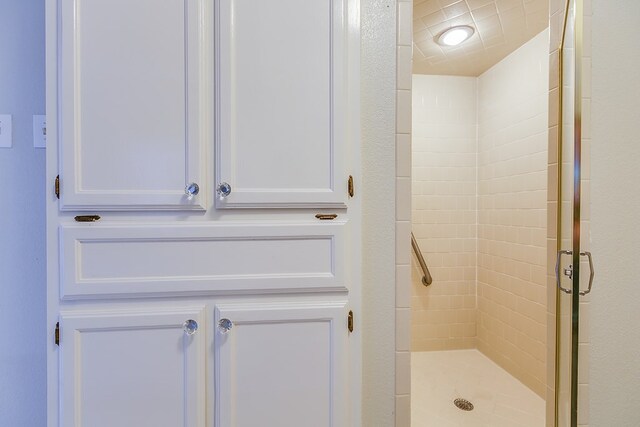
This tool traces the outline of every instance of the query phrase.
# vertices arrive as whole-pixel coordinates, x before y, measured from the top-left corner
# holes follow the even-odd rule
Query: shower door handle
[[[587,251],[579,253],[582,256],[586,256],[588,259],[590,270],[590,275],[588,289],[585,291],[580,291],[579,295],[584,296],[591,292],[592,287],[595,273],[594,270],[593,262],[591,253]]]
[[[556,265],[555,267],[556,281],[558,289],[564,292],[564,293],[571,294],[572,290],[564,288],[561,284],[560,271],[560,264],[562,256],[563,255],[572,255],[573,253],[572,251],[566,250],[559,250],[557,254]]]
[[[572,294],[572,290],[564,288],[561,284],[560,271],[560,263],[562,255],[573,255],[573,251],[565,250],[560,250],[557,254],[555,273],[556,273],[556,277],[557,287],[562,291],[568,294]],[[590,270],[590,274],[589,283],[588,287],[586,291],[580,291],[579,294],[580,296],[584,296],[590,293],[592,289],[593,282],[595,274],[593,263],[592,254],[587,251],[583,252],[580,252],[580,256],[586,256],[588,259]]]

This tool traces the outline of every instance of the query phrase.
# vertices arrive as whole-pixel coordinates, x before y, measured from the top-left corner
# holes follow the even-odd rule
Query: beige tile
[[[411,300],[411,265],[396,265],[396,308],[410,308]]]
[[[411,136],[407,134],[400,134],[396,136],[396,175],[399,177],[411,177]]]
[[[402,309],[396,309],[396,351],[410,351],[411,335],[411,309],[400,308]]]
[[[402,134],[411,134],[411,91],[407,90],[398,90],[396,97],[396,132]]]
[[[404,90],[411,90],[412,69],[411,71],[412,63],[412,46],[398,46],[397,51],[397,89]]]
[[[413,10],[413,6],[411,2],[397,2],[397,44],[404,46],[411,46],[412,42],[412,32]]]
[[[408,351],[404,352],[396,352],[396,395],[410,394],[411,389],[411,381],[410,358],[411,353]]]
[[[408,221],[400,221],[396,223],[396,265],[408,265],[410,262],[410,250],[411,248],[410,243],[411,223]]]
[[[411,427],[411,397],[408,395],[402,395],[396,396],[395,407],[395,427]]]
[[[415,2],[413,11],[414,13],[414,18],[421,18],[435,12],[440,10],[440,6],[437,2],[433,1],[426,1],[421,3]]]
[[[411,221],[411,179],[408,177],[398,177],[396,180],[396,220],[401,221]]]

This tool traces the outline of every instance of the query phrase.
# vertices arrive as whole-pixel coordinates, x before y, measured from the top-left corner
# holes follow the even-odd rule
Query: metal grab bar
[[[429,270],[420,249],[416,240],[413,233],[411,233],[411,244],[414,252],[417,258],[423,273],[422,283],[426,286],[432,285],[433,280]]]

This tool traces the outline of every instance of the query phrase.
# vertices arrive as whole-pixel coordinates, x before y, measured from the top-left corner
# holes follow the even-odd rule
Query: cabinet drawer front
[[[61,293],[63,299],[94,298],[120,296],[158,296],[170,294],[182,295],[216,293],[259,292],[333,291],[345,289],[344,272],[344,244],[345,224],[272,225],[240,224],[226,225],[100,225],[94,224],[62,226],[60,230],[61,262]]]
[[[214,316],[215,335],[216,409],[216,427],[244,427],[267,426],[290,427],[335,427],[348,425],[347,361],[348,357],[345,301],[340,302],[305,304],[257,304],[236,306],[224,304],[217,305]],[[218,327],[221,321],[223,325],[233,324],[227,333],[222,333]]]
[[[202,135],[201,66],[203,59],[202,25],[200,0],[61,0],[60,59],[60,142],[61,210],[141,210],[152,209],[181,210],[205,210],[204,170],[202,163],[206,157]],[[190,198],[185,195],[186,186],[193,181],[201,186],[198,196]]]
[[[203,308],[184,308],[186,309],[127,312],[118,311],[77,314],[62,312],[60,319],[60,352],[61,370],[64,380],[60,382],[61,414],[61,427],[136,427],[143,426],[166,427],[204,427],[206,407],[204,403],[205,381],[206,321]],[[190,336],[182,328],[188,319],[197,322],[198,330]]]

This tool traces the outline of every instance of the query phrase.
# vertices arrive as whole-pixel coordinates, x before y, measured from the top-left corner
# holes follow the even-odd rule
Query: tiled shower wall
[[[541,396],[545,396],[546,378],[546,252],[548,108],[548,31],[544,31],[478,78],[478,348],[484,353]]]
[[[476,348],[476,154],[477,150],[476,131],[476,106],[477,78],[471,77],[413,75],[412,196],[412,228],[433,277],[433,284],[426,288],[421,282],[422,275],[414,259],[412,271],[412,351]]]
[[[478,78],[434,76],[413,76],[413,171],[412,227],[431,270],[435,282],[427,289],[421,284],[419,271],[413,267],[412,322],[412,351],[477,347],[540,395],[544,395],[546,383],[546,254],[548,71],[548,32],[545,31]]]

